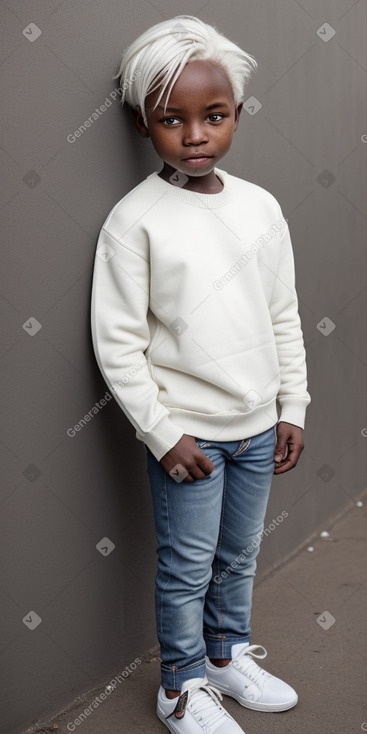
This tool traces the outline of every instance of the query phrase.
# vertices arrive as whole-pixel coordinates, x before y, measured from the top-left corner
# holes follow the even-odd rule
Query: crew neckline
[[[220,192],[209,194],[191,191],[175,185],[161,178],[158,171],[156,171],[148,176],[146,180],[155,180],[157,187],[159,186],[162,191],[183,202],[202,208],[216,209],[229,204],[232,199],[230,191],[230,187],[227,173],[220,169],[214,168],[214,172],[223,184],[223,188]]]

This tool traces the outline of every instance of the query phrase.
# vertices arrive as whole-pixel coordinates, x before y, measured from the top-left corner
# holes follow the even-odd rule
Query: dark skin
[[[145,111],[148,125],[145,124],[141,109],[132,110],[135,124],[140,135],[146,138],[150,137],[155,150],[163,162],[163,167],[159,174],[164,180],[169,181],[171,176],[179,171],[187,178],[182,188],[207,194],[219,193],[224,186],[213,170],[231,147],[233,133],[237,130],[243,103],[235,104],[232,88],[226,73],[216,64],[210,61],[193,61],[186,65],[171,91],[166,112],[163,108],[166,101],[165,95],[158,107],[154,108],[159,95],[159,89],[146,97]],[[216,467],[197,445],[194,436],[184,434],[178,442],[161,458],[160,462],[168,474],[178,463],[182,465],[188,473],[183,482],[191,482],[202,479],[211,474]],[[275,469],[273,474],[282,474],[294,468],[304,447],[302,428],[280,420],[276,427],[277,439],[274,454]],[[212,663],[222,668],[232,660],[228,659],[211,659]],[[166,690],[168,698],[176,698],[181,692]]]

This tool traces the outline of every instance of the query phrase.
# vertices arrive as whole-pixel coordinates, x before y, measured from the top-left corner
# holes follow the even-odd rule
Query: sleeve
[[[295,277],[294,258],[289,230],[287,223],[282,234],[279,261],[269,308],[271,316],[277,352],[280,375],[280,385],[277,398],[280,409],[279,421],[285,421],[304,428],[306,408],[312,399],[307,390],[307,379],[306,358],[300,319],[298,311],[298,301],[295,286]],[[281,218],[285,221],[282,213]]]
[[[106,382],[119,405],[136,430],[136,437],[147,445],[158,461],[172,448],[183,435],[183,431],[170,420],[169,411],[158,399],[158,386],[151,376],[148,362],[145,356],[145,351],[150,341],[150,332],[148,320],[150,270],[149,261],[122,242],[117,240],[102,227],[97,244],[94,267],[91,308],[91,322],[93,346],[98,364]]]

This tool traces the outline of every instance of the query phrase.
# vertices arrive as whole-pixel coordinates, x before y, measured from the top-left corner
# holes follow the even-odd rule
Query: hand
[[[274,454],[274,459],[276,463],[274,474],[279,474],[284,473],[295,467],[298,461],[300,455],[304,447],[303,438],[303,429],[287,422],[281,421],[277,425],[277,441]]]
[[[178,463],[189,473],[183,481],[188,482],[192,482],[196,479],[202,479],[209,475],[215,469],[214,465],[208,457],[200,450],[195,441],[194,437],[184,434],[181,438],[159,461],[168,474]]]

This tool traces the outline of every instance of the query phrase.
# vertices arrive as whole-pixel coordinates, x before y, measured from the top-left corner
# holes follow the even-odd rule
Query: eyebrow
[[[209,110],[220,107],[227,107],[228,105],[227,103],[223,102],[215,102],[205,108],[205,110],[209,111]],[[168,107],[166,109],[167,112],[173,112],[177,113],[182,112],[182,110],[178,108]],[[160,109],[165,110],[164,106],[160,105],[157,105],[157,108]]]

